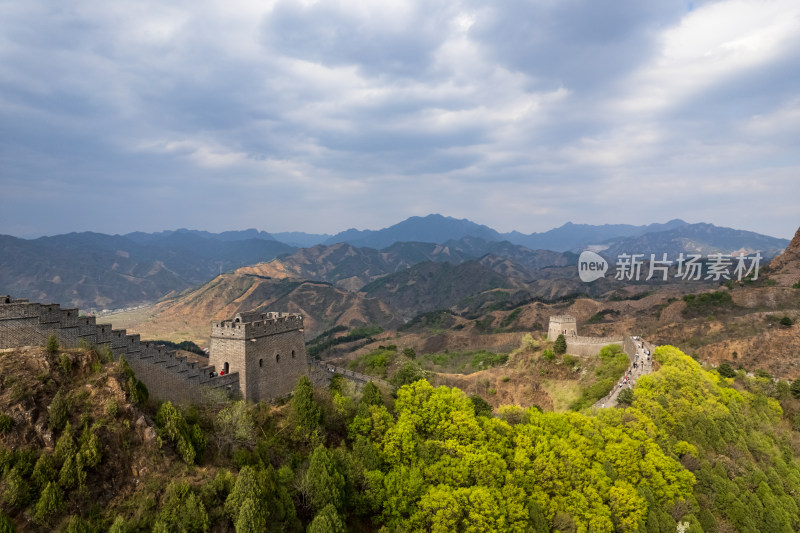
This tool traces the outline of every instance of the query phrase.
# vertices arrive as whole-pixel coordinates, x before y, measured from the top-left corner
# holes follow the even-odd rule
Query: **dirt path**
[[[620,392],[626,388],[633,388],[640,377],[653,372],[653,365],[652,354],[654,349],[653,345],[643,339],[634,337],[632,339],[636,347],[636,354],[628,369],[626,371],[623,377],[607,396],[598,401],[594,406],[598,408],[617,407],[617,398]]]

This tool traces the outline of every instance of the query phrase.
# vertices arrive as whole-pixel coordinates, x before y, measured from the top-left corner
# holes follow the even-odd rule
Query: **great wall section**
[[[94,316],[80,316],[78,308],[62,308],[57,304],[32,303],[25,299],[13,299],[9,296],[0,296],[0,350],[25,346],[43,346],[52,333],[63,347],[93,346],[109,350],[115,360],[123,356],[153,397],[180,403],[201,403],[225,397],[242,396],[252,400],[272,399],[289,393],[300,375],[306,375],[308,370],[302,334],[302,317],[298,315],[282,315],[277,313],[240,315],[230,320],[213,324],[213,334],[222,338],[222,347],[217,354],[212,353],[207,366],[191,360],[156,342],[141,341],[139,334],[129,334],[123,329],[115,329],[109,324],[97,324]],[[248,371],[252,374],[249,382],[241,379]],[[287,355],[281,364],[280,349]],[[271,391],[262,382],[274,385]],[[268,338],[276,342],[263,342]]]
[[[266,313],[237,313],[232,319],[212,322],[211,343],[208,365],[189,360],[175,351],[153,341],[141,341],[139,334],[130,334],[124,329],[115,329],[109,324],[97,324],[94,316],[81,316],[77,308],[62,308],[57,304],[32,303],[25,299],[13,299],[9,296],[0,296],[0,349],[45,345],[50,335],[54,335],[63,347],[95,346],[110,352],[116,361],[123,357],[154,398],[181,403],[202,403],[240,396],[249,401],[272,400],[290,395],[300,376],[308,376],[317,384],[328,383],[334,374],[340,374],[360,387],[372,380],[383,388],[393,388],[389,383],[324,362],[308,360],[305,351],[302,316],[298,314]],[[547,335],[552,339],[563,333],[570,354],[586,357],[596,355],[604,345],[620,344],[633,364],[638,348],[630,336],[610,337],[587,337],[577,335],[576,319],[569,316],[552,316]]]

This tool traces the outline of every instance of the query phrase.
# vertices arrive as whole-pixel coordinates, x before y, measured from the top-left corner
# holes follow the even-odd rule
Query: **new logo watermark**
[[[586,250],[581,253],[578,262],[579,277],[584,282],[591,282],[605,276],[608,269],[608,263],[602,256],[592,251]]]
[[[716,281],[736,279],[740,281],[745,278],[757,280],[761,257],[758,252],[753,256],[736,256],[721,253],[711,254],[704,258],[698,254],[681,254],[673,260],[668,259],[668,254],[662,253],[658,259],[656,254],[650,254],[649,261],[645,261],[646,254],[618,254],[615,266],[615,280],[640,281],[645,269],[647,274],[645,281],[655,278],[666,282],[670,277],[670,268],[674,266],[673,279],[688,280],[709,280]],[[581,280],[588,283],[604,277],[609,268],[608,262],[596,252],[587,250],[581,253],[578,262],[578,272]]]

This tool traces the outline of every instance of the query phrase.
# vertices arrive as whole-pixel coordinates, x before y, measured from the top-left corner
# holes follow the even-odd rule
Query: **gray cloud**
[[[699,4],[574,0],[546,3],[504,0],[487,4],[470,1],[355,3],[339,1],[222,4],[214,1],[163,3],[123,1],[66,5],[35,1],[0,6],[0,233],[34,235],[86,229],[121,232],[190,226],[213,231],[254,226],[267,230],[337,231],[349,227],[384,227],[408,216],[436,212],[475,220],[501,230],[542,231],[569,221],[646,223],[679,217],[790,237],[800,222],[799,196],[800,82],[797,71],[800,10],[792,0],[771,0],[758,5],[731,0]],[[135,207],[142,216],[131,216],[122,207]]]

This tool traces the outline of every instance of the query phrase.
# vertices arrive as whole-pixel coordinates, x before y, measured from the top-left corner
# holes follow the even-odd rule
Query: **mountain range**
[[[576,264],[576,253],[592,245],[606,255],[617,253],[703,253],[760,252],[766,259],[778,254],[790,241],[709,224],[689,224],[680,220],[642,226],[566,224],[547,232],[526,235],[518,232],[502,233],[474,222],[436,215],[414,217],[380,230],[348,230],[333,236],[297,232],[271,233],[254,229],[216,233],[183,229],[149,233],[136,232],[121,236],[87,232],[66,234],[29,240],[0,235],[0,292],[41,301],[51,301],[88,309],[119,308],[154,301],[201,284],[224,272],[256,264],[259,276],[325,281],[345,291],[356,291],[374,281],[426,262],[460,264],[487,256],[514,262],[511,269],[526,273],[529,282],[563,276],[558,269]],[[540,292],[560,293],[543,287]],[[431,271],[445,267],[424,267]]]

